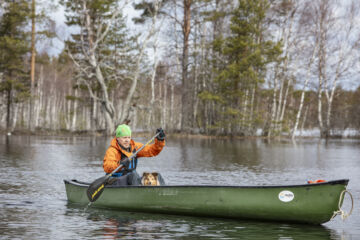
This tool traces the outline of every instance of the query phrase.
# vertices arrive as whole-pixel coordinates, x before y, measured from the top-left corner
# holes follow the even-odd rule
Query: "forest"
[[[359,59],[360,53],[359,0],[338,1],[334,0],[100,0],[60,0],[56,2],[41,0],[1,0],[0,5],[0,132],[9,134],[18,132],[25,133],[63,132],[111,135],[118,124],[127,123],[136,131],[153,131],[160,126],[170,133],[199,134],[210,136],[263,136],[270,137],[285,136],[293,138],[303,136],[306,131],[316,130],[316,136],[323,138],[344,136],[345,132],[351,132],[351,136],[360,136],[360,98]],[[63,9],[66,19],[63,25],[58,25],[53,13],[54,9]],[[55,43],[62,46],[58,54],[51,54],[48,47]]]

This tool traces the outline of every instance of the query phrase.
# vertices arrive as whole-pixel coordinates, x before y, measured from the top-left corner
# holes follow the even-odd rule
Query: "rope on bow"
[[[338,215],[341,215],[341,219],[344,220],[351,215],[351,214],[353,210],[353,198],[352,194],[348,191],[347,190],[343,190],[341,193],[339,200],[338,206],[338,210],[336,211],[334,211],[334,213],[330,220],[331,220]],[[341,205],[343,198],[345,194],[347,192],[351,199],[351,208],[349,212],[350,213],[347,213],[343,210],[341,209]]]

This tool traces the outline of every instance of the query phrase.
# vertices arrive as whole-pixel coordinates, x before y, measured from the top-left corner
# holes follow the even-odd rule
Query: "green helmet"
[[[116,137],[131,137],[131,130],[129,126],[125,124],[122,124],[118,126],[116,130]]]

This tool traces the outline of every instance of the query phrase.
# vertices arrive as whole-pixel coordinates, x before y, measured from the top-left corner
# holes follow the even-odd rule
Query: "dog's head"
[[[142,178],[142,185],[149,186],[155,186],[159,185],[158,177],[158,173],[154,172],[152,173],[144,172]]]

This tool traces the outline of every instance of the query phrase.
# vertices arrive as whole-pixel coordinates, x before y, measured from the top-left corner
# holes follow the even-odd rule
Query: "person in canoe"
[[[124,168],[120,168],[120,170],[113,174],[110,181],[111,185],[119,186],[130,185],[141,185],[141,178],[137,172],[136,173],[136,169],[138,162],[138,158],[145,157],[152,157],[158,155],[162,150],[165,145],[165,134],[162,128],[158,128],[155,132],[160,134],[156,138],[154,143],[150,145],[146,146],[133,158],[129,161],[128,157],[129,157],[144,145],[131,139],[131,130],[129,126],[125,124],[122,124],[117,127],[116,131],[116,135],[111,141],[110,146],[107,150],[104,157],[103,164],[103,168],[106,173],[110,173],[116,169],[120,164],[124,166]],[[159,176],[162,184],[165,184],[161,176]]]

